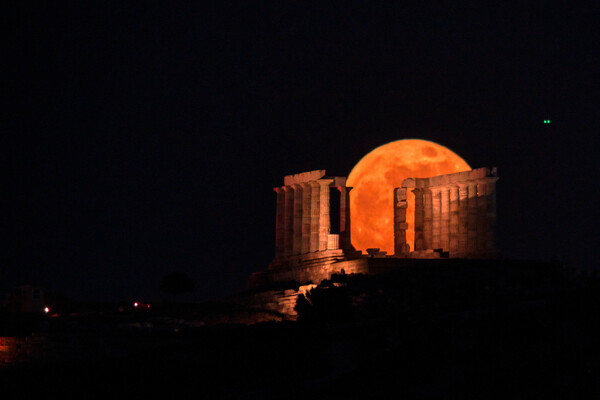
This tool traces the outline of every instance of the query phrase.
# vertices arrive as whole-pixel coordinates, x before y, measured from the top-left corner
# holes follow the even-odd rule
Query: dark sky
[[[498,247],[507,258],[561,259],[579,268],[596,267],[598,250],[598,114],[599,98],[598,10],[566,2],[467,2],[450,2],[427,9],[400,2],[394,6],[291,2],[204,5],[200,2],[54,2],[13,6],[2,9],[2,80],[1,147],[4,153],[2,256],[0,260],[0,291],[31,281],[73,299],[109,300],[160,299],[159,280],[174,269],[187,272],[197,283],[196,299],[219,297],[240,290],[250,272],[265,269],[274,250],[275,186],[282,184],[283,175],[324,168],[331,175],[346,176],[361,157],[377,146],[402,138],[425,138],[449,147],[474,167],[498,166]]]

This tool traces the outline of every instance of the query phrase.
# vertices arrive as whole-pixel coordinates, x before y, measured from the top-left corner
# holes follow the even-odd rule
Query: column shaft
[[[441,249],[441,201],[440,196],[441,192],[440,188],[431,188],[432,196],[432,249]]]
[[[424,249],[424,239],[423,235],[424,225],[424,215],[423,194],[423,190],[419,188],[415,188],[413,192],[415,196],[415,204],[414,235],[415,233],[414,242],[414,250],[419,251]]]
[[[450,251],[454,253],[458,252],[459,248],[459,191],[458,186],[451,186],[449,191],[450,213],[449,225],[450,245]]]
[[[467,220],[468,218],[467,226],[467,243],[468,255],[472,256],[475,255],[477,246],[476,245],[478,232],[477,231],[477,184],[474,182],[469,182],[468,187],[468,213]]]
[[[423,192],[424,223],[423,232],[423,242],[424,249],[432,249],[433,240],[432,236],[433,230],[432,218],[433,214],[432,205],[432,193],[430,189],[424,189]]]
[[[450,251],[450,189],[447,187],[442,187],[440,193],[441,215],[440,240],[440,247],[445,251]]]
[[[394,195],[394,253],[397,255],[409,253],[410,250],[407,243],[406,232],[408,225],[406,222],[407,196],[407,189],[403,188],[394,188]]]
[[[303,194],[302,201],[302,236],[301,253],[308,253],[310,248],[311,221],[311,186],[307,183],[302,183],[301,185]]]
[[[320,208],[319,231],[319,251],[327,250],[328,238],[330,231],[330,199],[329,186],[331,182],[330,180],[319,180],[320,188]]]
[[[468,185],[464,183],[459,183],[459,233],[458,231],[459,236],[458,251],[461,255],[461,258],[465,256],[467,251],[468,229]]]
[[[303,198],[303,194],[302,187],[297,184],[293,184],[294,192],[293,215],[293,250],[292,254],[295,255],[300,254],[302,250],[302,220]]]
[[[315,182],[311,182],[311,211],[310,234],[310,246],[309,251],[314,252],[319,250],[319,235],[320,213],[320,185]]]

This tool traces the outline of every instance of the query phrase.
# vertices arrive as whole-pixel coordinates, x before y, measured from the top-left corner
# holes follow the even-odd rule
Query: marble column
[[[292,185],[294,192],[293,215],[293,249],[292,254],[295,255],[300,254],[302,250],[302,220],[303,198],[303,192],[302,187],[298,184]]]
[[[449,189],[450,214],[449,223],[450,247],[450,251],[454,253],[458,252],[459,248],[459,189],[457,185],[452,185]]]
[[[459,229],[458,234],[459,236],[458,251],[463,258],[466,254],[467,250],[468,232],[468,184],[464,183],[458,183],[459,191]]]
[[[474,255],[476,251],[477,245],[477,234],[478,236],[477,227],[477,186],[476,182],[468,182],[468,199],[467,226],[467,248],[469,255]]]
[[[424,250],[424,219],[423,190],[420,188],[416,188],[412,191],[415,196],[415,204],[414,235],[415,233],[414,242],[414,250],[417,251]]]
[[[284,241],[283,256],[289,256],[293,254],[293,221],[294,199],[294,189],[290,186],[284,186],[283,189],[285,193],[284,210]]]
[[[283,257],[284,251],[284,235],[285,227],[284,223],[285,205],[285,192],[282,187],[273,188],[276,193],[276,224],[275,247],[275,258],[278,259]]]
[[[311,186],[307,183],[301,183],[302,191],[302,236],[301,253],[308,253],[310,248],[311,221]]]
[[[439,249],[442,247],[441,244],[441,201],[440,197],[441,193],[441,189],[438,187],[431,188],[432,202],[432,249]]]
[[[328,237],[330,233],[330,198],[329,187],[332,181],[333,180],[318,180],[320,187],[320,208],[319,231],[319,251],[327,250],[328,241]]]
[[[410,252],[409,246],[407,242],[406,233],[408,226],[406,222],[407,196],[407,188],[395,188],[394,191],[394,250],[395,255],[406,254]]]
[[[351,229],[350,206],[350,192],[352,189],[352,187],[341,186],[337,188],[340,192],[340,234],[339,238],[340,244],[340,248],[347,250],[352,249],[351,238]]]
[[[432,226],[433,217],[432,200],[432,193],[430,189],[426,188],[423,191],[423,207],[424,211],[423,240],[423,246],[425,250],[432,249],[433,240],[432,235],[433,231]]]
[[[319,235],[320,213],[320,185],[315,181],[310,182],[311,190],[311,210],[310,233],[310,246],[309,251],[314,252],[319,250]]]
[[[440,233],[440,247],[445,251],[450,251],[450,188],[445,186],[440,189],[441,220]]]

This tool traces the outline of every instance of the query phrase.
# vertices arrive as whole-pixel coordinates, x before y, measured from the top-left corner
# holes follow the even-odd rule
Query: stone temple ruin
[[[410,259],[453,258],[494,258],[496,254],[494,242],[494,233],[496,213],[495,186],[498,179],[496,168],[480,168],[474,170],[425,178],[410,178],[403,181],[401,187],[394,189],[394,242],[395,254],[388,255],[375,249],[353,249],[351,242],[350,187],[346,186],[346,177],[328,177],[325,170],[315,170],[285,177],[283,186],[274,188],[276,195],[276,235],[275,256],[267,271],[252,274],[248,283],[249,288],[257,288],[282,282],[317,283],[330,278],[332,273],[377,273],[400,267]],[[414,249],[410,249],[406,239],[407,222],[406,215],[409,189],[414,195],[415,210],[414,227]],[[339,216],[332,213],[332,196],[339,196]],[[361,250],[366,250],[368,254],[363,254]],[[332,232],[334,223],[337,228]]]
[[[422,257],[423,253],[432,250],[444,253],[447,257],[460,258],[490,258],[495,256],[494,241],[494,231],[496,211],[495,200],[495,184],[498,179],[496,168],[480,168],[474,170],[425,178],[410,178],[403,181],[401,187],[394,189],[394,241],[395,255],[407,255],[417,258]],[[414,252],[410,252],[406,240],[406,222],[407,192],[411,187],[415,197]]]

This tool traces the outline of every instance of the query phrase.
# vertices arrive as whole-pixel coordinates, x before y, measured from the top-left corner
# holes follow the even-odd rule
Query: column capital
[[[316,181],[319,185],[324,186],[326,185],[329,186],[334,182],[334,179],[320,179]]]

